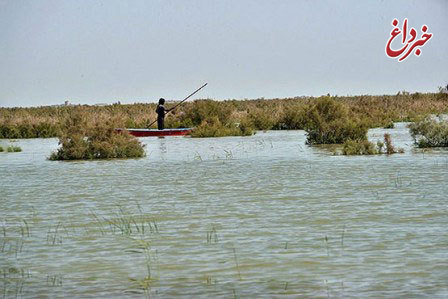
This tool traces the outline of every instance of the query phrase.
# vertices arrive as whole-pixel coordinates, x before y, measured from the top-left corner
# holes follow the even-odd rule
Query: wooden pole
[[[199,88],[189,95],[187,97],[177,104],[166,113],[167,114],[172,111],[177,107],[187,100],[192,96],[198,92],[208,84],[209,83],[206,83],[204,84]],[[157,120],[158,119],[154,120],[151,124],[150,123],[148,127],[151,127]]]

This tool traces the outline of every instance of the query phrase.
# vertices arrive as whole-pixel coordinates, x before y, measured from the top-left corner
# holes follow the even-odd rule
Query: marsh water
[[[265,297],[444,297],[448,297],[448,151],[439,149],[423,150],[415,149],[404,123],[398,123],[394,129],[369,130],[369,139],[375,141],[388,131],[395,145],[405,149],[405,154],[369,156],[339,156],[333,154],[332,148],[306,146],[305,131],[278,131],[258,132],[255,136],[199,139],[179,137],[139,139],[146,145],[147,156],[141,159],[75,162],[53,162],[46,159],[58,145],[56,139],[28,139],[15,142],[24,150],[20,153],[0,153],[0,297],[19,297],[192,297],[256,298]]]

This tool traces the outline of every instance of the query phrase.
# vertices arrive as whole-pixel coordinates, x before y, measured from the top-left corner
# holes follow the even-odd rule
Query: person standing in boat
[[[170,109],[165,109],[164,105],[165,103],[165,99],[161,98],[160,97],[158,105],[156,109],[157,117],[157,123],[159,131],[164,129],[164,120],[166,113],[167,113],[172,110]]]

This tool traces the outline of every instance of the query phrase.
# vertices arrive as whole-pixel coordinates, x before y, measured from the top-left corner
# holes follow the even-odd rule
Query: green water
[[[73,162],[53,162],[45,159],[58,146],[55,139],[18,140],[17,144],[24,150],[20,153],[0,153],[0,297],[161,297],[222,297],[226,298],[295,297],[448,297],[448,150],[415,150],[404,123],[391,130],[371,129],[368,137],[375,142],[387,130],[396,145],[405,149],[406,154],[355,157],[334,156],[328,148],[306,146],[304,131],[285,131],[259,132],[255,136],[200,139],[178,137],[141,139],[147,146],[147,158],[132,160]]]

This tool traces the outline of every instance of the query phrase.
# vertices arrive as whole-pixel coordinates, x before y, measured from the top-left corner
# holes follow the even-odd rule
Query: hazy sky
[[[68,99],[73,103],[154,102],[160,97],[168,99],[181,99],[205,82],[210,84],[197,96],[203,98],[225,99],[291,97],[304,95],[393,94],[401,90],[426,92],[436,91],[438,86],[448,83],[448,0],[421,1],[403,0],[396,1],[364,0],[316,1],[256,0],[215,1],[211,0],[146,1],[80,0],[0,0],[0,106],[32,106],[58,104]],[[420,37],[420,28],[425,23],[434,35],[422,49],[420,57],[412,56],[400,63],[385,56],[385,46],[392,29],[391,21],[396,18],[401,22],[407,17],[409,27],[415,27]]]

